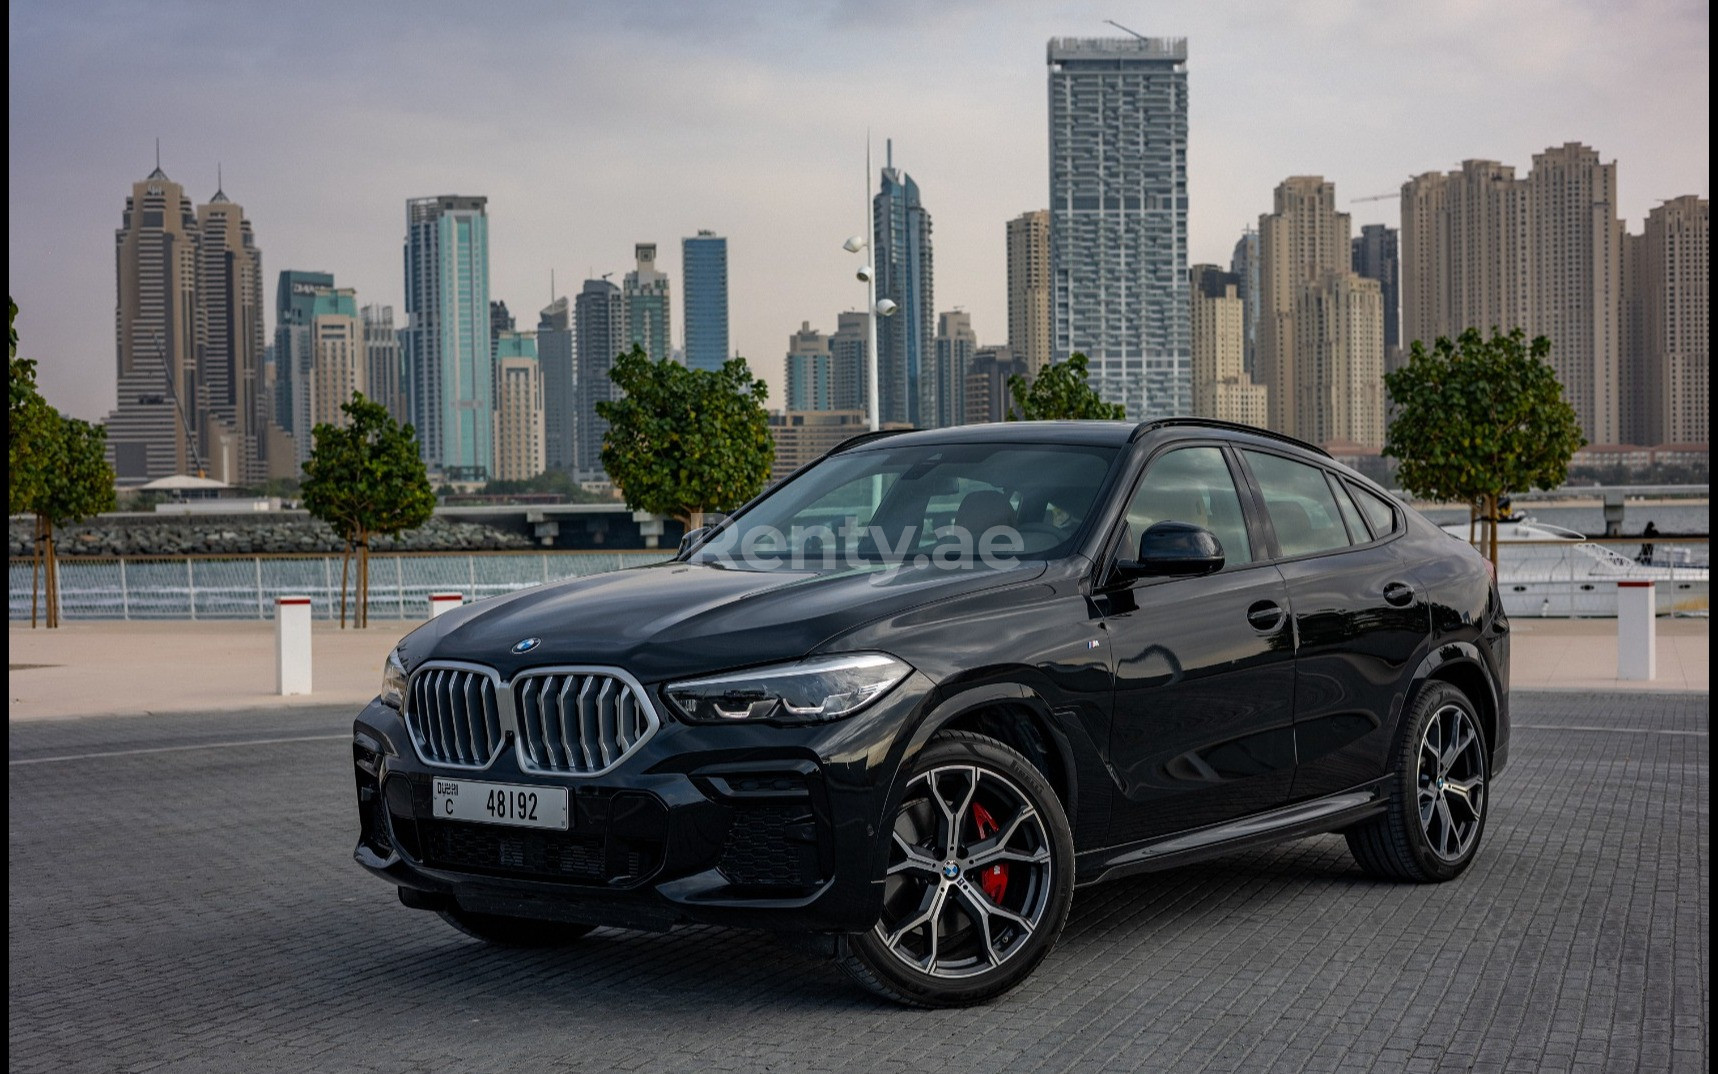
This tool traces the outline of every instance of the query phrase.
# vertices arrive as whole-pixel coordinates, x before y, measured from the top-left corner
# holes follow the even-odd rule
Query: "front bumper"
[[[461,771],[424,764],[413,750],[403,718],[394,709],[372,701],[355,720],[353,754],[362,829],[354,855],[360,865],[398,886],[407,905],[636,928],[665,928],[688,921],[800,931],[846,932],[866,929],[881,913],[882,848],[879,835],[910,728],[931,693],[931,684],[916,673],[874,706],[847,720],[812,726],[692,725],[667,718],[653,737],[615,769],[595,778],[548,775],[522,770],[510,741],[485,771]],[[436,777],[569,788],[571,826],[564,832],[438,820],[431,814],[431,781]]]

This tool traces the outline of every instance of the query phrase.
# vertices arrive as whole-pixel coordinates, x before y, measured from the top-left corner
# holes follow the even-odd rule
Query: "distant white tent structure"
[[[142,491],[191,492],[212,492],[232,488],[230,484],[218,480],[181,474],[176,474],[154,480],[136,487]]]

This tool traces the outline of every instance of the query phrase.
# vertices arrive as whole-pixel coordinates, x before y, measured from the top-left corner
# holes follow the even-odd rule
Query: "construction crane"
[[[1355,198],[1349,199],[1350,203],[1369,202],[1385,200],[1393,200],[1401,197],[1399,190],[1398,192]]]

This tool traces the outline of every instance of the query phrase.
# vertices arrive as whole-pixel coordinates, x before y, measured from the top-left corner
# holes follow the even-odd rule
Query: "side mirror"
[[[1137,561],[1118,561],[1117,572],[1124,577],[1190,576],[1206,575],[1220,570],[1226,560],[1219,540],[1212,532],[1192,523],[1170,520],[1153,524],[1140,537]]]
[[[690,548],[710,533],[712,527],[704,526],[695,528],[686,532],[681,539],[678,547],[677,556],[684,555]]]

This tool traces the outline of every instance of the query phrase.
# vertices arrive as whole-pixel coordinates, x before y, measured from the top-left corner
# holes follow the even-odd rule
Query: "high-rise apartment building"
[[[1261,215],[1259,226],[1260,281],[1257,380],[1266,386],[1271,429],[1310,440],[1311,420],[1303,434],[1300,405],[1314,376],[1311,366],[1301,367],[1295,351],[1298,335],[1295,319],[1300,308],[1302,292],[1320,285],[1331,274],[1351,274],[1350,216],[1335,210],[1334,185],[1317,176],[1295,176],[1284,181],[1274,191],[1274,212]]]
[[[577,411],[576,342],[572,304],[566,296],[558,296],[541,311],[536,334],[536,344],[544,401],[544,444],[545,468],[573,473],[577,465]]]
[[[727,239],[709,230],[699,230],[695,236],[682,238],[684,288],[683,307],[685,342],[685,363],[690,369],[718,370],[731,354],[729,342],[728,256]]]
[[[1623,227],[1617,216],[1615,163],[1604,164],[1595,150],[1575,142],[1535,154],[1529,175],[1518,179],[1512,167],[1488,160],[1465,160],[1458,171],[1414,176],[1402,188],[1401,272],[1403,346],[1458,335],[1469,327],[1485,332],[1522,327],[1529,337],[1545,334],[1552,342],[1550,361],[1590,443],[1616,443],[1621,432]]]
[[[1230,272],[1236,276],[1239,296],[1243,303],[1244,352],[1243,369],[1249,376],[1257,377],[1257,326],[1260,316],[1259,232],[1247,227],[1233,249],[1230,262]]]
[[[273,353],[275,372],[274,396],[276,421],[284,431],[294,436],[309,437],[310,431],[297,411],[298,401],[304,397],[298,383],[308,376],[313,360],[310,338],[311,313],[317,294],[335,286],[334,274],[319,271],[283,270],[277,280]]]
[[[836,331],[829,336],[831,376],[831,410],[868,410],[867,343],[869,335],[869,319],[864,311],[849,311],[838,314]]]
[[[938,331],[933,341],[936,409],[934,416],[935,427],[947,427],[964,424],[966,379],[978,346],[977,337],[972,328],[970,314],[964,311],[949,311],[938,314]]]
[[[470,479],[483,479],[491,471],[493,443],[493,356],[491,351],[486,196],[446,195],[407,201],[408,232],[405,244],[406,352],[409,402],[425,460],[451,474]]]
[[[360,308],[360,318],[363,326],[367,388],[366,395],[387,408],[391,417],[397,422],[410,422],[404,387],[403,350],[400,333],[395,324],[392,305],[371,304]]]
[[[1190,272],[1193,415],[1260,426],[1268,422],[1267,393],[1264,386],[1254,384],[1245,370],[1245,303],[1240,293],[1240,277],[1213,265],[1194,265]]]
[[[1097,387],[1107,400],[1123,403],[1131,420],[1185,413],[1191,405],[1190,338],[1187,289],[1187,51],[1185,39],[1058,39],[1048,44],[1051,269],[1054,361],[1085,352]]]
[[[635,243],[635,269],[624,276],[622,295],[626,346],[639,345],[654,362],[666,359],[672,355],[670,292],[668,277],[655,268],[656,247],[654,243]]]
[[[801,468],[815,461],[849,438],[865,433],[869,427],[868,414],[862,410],[820,411],[771,412],[768,421],[775,448],[770,477],[772,482],[779,481]]]
[[[203,452],[210,477],[234,484],[256,483],[267,477],[261,451],[266,445],[258,396],[264,338],[262,256],[242,207],[218,188],[210,202],[197,208],[197,305],[199,313],[197,408]]]
[[[1008,347],[1011,353],[1023,359],[1034,377],[1050,360],[1053,352],[1053,323],[1051,304],[1050,214],[1048,210],[1027,211],[1008,221],[1006,231],[1008,307]]]
[[[936,413],[935,379],[931,369],[934,333],[934,293],[931,215],[922,203],[918,185],[908,174],[892,166],[892,140],[887,145],[880,190],[873,198],[873,248],[877,299],[894,301],[898,309],[892,316],[878,319],[879,420],[924,427],[934,422]]]
[[[1009,346],[979,347],[975,353],[965,379],[963,425],[1005,421],[1012,404],[1009,379],[1018,374],[1029,379],[1033,374],[1025,359],[1015,356]]]
[[[191,473],[200,456],[195,433],[198,316],[196,306],[197,218],[183,189],[157,166],[144,181],[133,184],[115,240],[117,290],[116,333],[118,378],[116,408],[107,418],[108,452],[120,484],[134,485],[177,473]]]
[[[496,335],[497,390],[494,426],[494,479],[521,482],[537,476],[545,470],[545,411],[544,384],[539,364],[536,336],[532,333],[501,328]]]
[[[516,330],[516,319],[507,306],[504,300],[492,299],[489,304],[489,314],[491,349],[492,358],[498,354],[498,341],[501,332],[510,332]]]
[[[314,446],[312,432],[317,425],[345,426],[347,419],[341,408],[357,392],[369,396],[366,330],[352,289],[325,289],[314,295],[309,326],[311,362],[307,375],[294,384],[302,397],[294,407],[303,418],[302,426],[308,432],[295,438],[299,464],[307,461]]]
[[[601,480],[605,476],[600,453],[609,424],[596,413],[596,403],[618,399],[618,392],[609,377],[615,358],[628,348],[621,290],[606,279],[591,279],[586,281],[575,301],[577,407],[576,411],[577,475],[581,480]]]
[[[1623,360],[1624,442],[1644,445],[1710,443],[1710,200],[1690,195],[1664,201],[1648,213],[1642,235],[1626,237],[1630,255],[1625,274],[1625,299],[1629,313]]]
[[[1385,370],[1394,370],[1401,361],[1400,318],[1400,271],[1398,230],[1382,224],[1362,225],[1361,234],[1351,239],[1351,268],[1358,276],[1379,281],[1383,311]]]
[[[809,322],[802,322],[801,329],[790,335],[785,360],[786,395],[784,408],[789,411],[825,411],[833,409],[833,371],[828,337],[810,326]]]
[[[1378,281],[1360,277],[1347,269],[1323,270],[1317,279],[1297,291],[1293,318],[1294,408],[1295,435],[1322,445],[1356,445],[1374,450],[1383,447],[1385,430],[1382,297]]]

